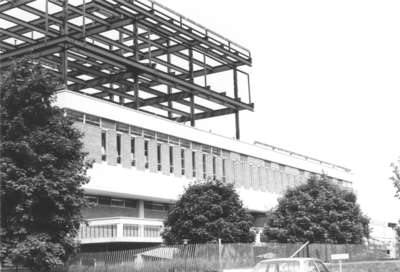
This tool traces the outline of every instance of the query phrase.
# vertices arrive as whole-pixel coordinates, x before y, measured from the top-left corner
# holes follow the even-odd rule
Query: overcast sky
[[[392,221],[400,218],[400,200],[394,199],[394,189],[389,180],[391,173],[390,163],[396,161],[400,154],[400,1],[337,0],[333,1],[310,0],[273,1],[204,0],[200,1],[162,0],[163,4],[250,49],[253,57],[253,66],[249,71],[251,75],[252,95],[256,111],[241,113],[241,129],[242,139],[250,142],[258,140],[352,168],[356,176],[355,188],[363,211],[374,220]],[[200,126],[233,137],[233,118],[229,117],[229,122],[212,121],[202,122]]]

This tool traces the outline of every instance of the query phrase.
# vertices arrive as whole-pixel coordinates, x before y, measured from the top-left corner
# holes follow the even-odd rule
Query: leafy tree
[[[0,259],[3,264],[18,264],[33,268],[36,271],[49,271],[52,266],[63,263],[76,247],[75,238],[82,218],[80,212],[81,208],[87,205],[81,186],[89,181],[85,172],[90,166],[84,159],[86,154],[82,150],[81,133],[72,126],[72,122],[64,117],[61,110],[52,106],[54,90],[57,83],[49,73],[31,60],[24,60],[15,64],[7,71],[2,70],[0,87],[1,107],[0,115],[1,121],[0,169],[1,187],[1,245]]]
[[[393,171],[393,176],[391,178],[392,181],[395,188],[396,188],[396,192],[395,196],[399,198],[400,198],[400,158],[397,166],[394,162],[392,165]]]
[[[166,229],[162,235],[167,243],[181,243],[184,239],[188,239],[190,243],[199,243],[214,242],[220,239],[225,243],[246,242],[250,242],[254,241],[254,235],[251,230],[253,226],[251,215],[244,209],[241,201],[232,184],[227,184],[220,181],[209,180],[203,183],[197,182],[188,186],[183,194],[177,202],[175,207],[170,211],[165,225]]]
[[[391,178],[391,179],[396,190],[395,196],[400,199],[400,157],[397,165],[394,163],[391,165],[393,169],[393,175]],[[398,237],[400,237],[400,221],[399,219],[398,225],[395,229],[397,232]]]
[[[363,215],[358,204],[356,202],[356,196],[353,192],[342,189],[338,186],[333,184],[325,175],[320,178],[316,177],[311,177],[306,184],[287,190],[283,197],[278,200],[278,206],[273,212],[269,220],[264,229],[264,239],[288,243],[311,241],[311,243],[353,243],[357,244],[362,243],[364,237],[369,237],[369,219]]]

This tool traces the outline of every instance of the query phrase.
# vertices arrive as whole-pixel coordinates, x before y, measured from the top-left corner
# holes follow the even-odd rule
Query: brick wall
[[[106,131],[107,139],[107,163],[114,166],[117,165],[117,158],[116,141],[117,143],[116,136],[117,134],[115,130],[111,130],[111,129]]]
[[[84,135],[83,140],[84,146],[84,150],[89,153],[88,154],[87,159],[92,160],[92,158],[96,162],[101,162],[101,129],[102,128],[86,124],[77,123],[77,125],[79,124],[80,130],[83,131]]]
[[[131,154],[131,136],[127,134],[122,134],[121,141],[121,157],[122,166],[125,168],[131,168],[132,155]]]

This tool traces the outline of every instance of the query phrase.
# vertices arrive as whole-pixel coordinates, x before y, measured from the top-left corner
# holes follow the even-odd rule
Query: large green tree
[[[314,176],[309,179],[307,183],[288,190],[278,201],[278,206],[272,213],[264,229],[264,239],[269,241],[286,242],[292,243],[296,242],[327,243],[353,243],[357,244],[362,243],[364,237],[369,237],[369,219],[363,215],[358,204],[356,202],[356,196],[353,192],[341,188],[333,183],[330,179],[325,176],[319,177]]]
[[[63,117],[63,111],[51,105],[57,81],[38,64],[31,60],[23,60],[12,66],[7,70],[1,70],[1,83],[0,87],[1,107],[0,115],[1,121],[0,169],[1,185],[1,253],[0,257],[3,264],[17,264],[30,267],[37,271],[49,271],[54,264],[62,264],[76,248],[76,242],[75,238],[82,218],[79,210],[87,204],[81,186],[89,181],[85,172],[90,165],[84,161],[85,154],[82,150],[81,133],[72,126],[72,122]]]
[[[232,184],[224,183],[220,181],[209,180],[204,182],[197,182],[188,186],[183,194],[177,202],[174,208],[169,212],[165,226],[165,230],[163,236],[167,243],[181,243],[186,239],[191,243],[201,243],[214,242],[220,239],[225,243],[250,242],[254,241],[254,235],[251,230],[253,226],[251,215],[244,209],[241,201]]]

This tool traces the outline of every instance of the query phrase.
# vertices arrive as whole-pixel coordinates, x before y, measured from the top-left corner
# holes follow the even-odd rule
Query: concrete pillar
[[[144,200],[138,200],[138,216],[139,218],[143,218],[145,217],[144,208]]]

